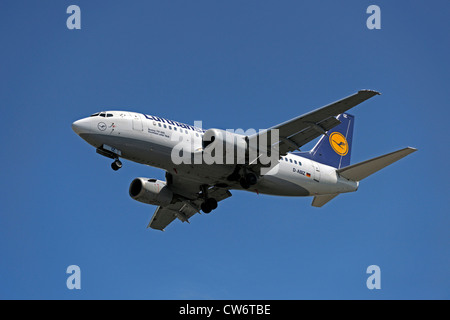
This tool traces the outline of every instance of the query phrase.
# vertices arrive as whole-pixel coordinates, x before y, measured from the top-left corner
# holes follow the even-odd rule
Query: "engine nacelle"
[[[227,164],[244,164],[245,162],[247,150],[247,142],[245,136],[219,129],[208,129],[203,136],[202,144],[204,155],[204,159],[206,163],[210,164],[212,159],[214,163]]]
[[[148,204],[160,206],[166,206],[170,204],[173,198],[173,192],[167,187],[166,182],[155,179],[141,178],[135,178],[130,185],[129,192],[130,196],[135,200]]]

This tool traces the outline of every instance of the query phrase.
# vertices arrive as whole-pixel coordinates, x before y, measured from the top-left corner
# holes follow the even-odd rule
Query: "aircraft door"
[[[143,131],[143,126],[141,116],[140,114],[133,113],[135,114],[132,114],[133,119],[132,120],[132,126],[133,130],[139,131]]]
[[[319,163],[318,163],[314,161],[312,161],[314,169],[314,179],[315,181],[320,182],[321,174],[320,167]]]

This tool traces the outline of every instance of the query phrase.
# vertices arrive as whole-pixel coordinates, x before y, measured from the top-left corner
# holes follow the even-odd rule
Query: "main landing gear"
[[[217,208],[218,204],[216,200],[213,198],[207,198],[201,205],[201,210],[205,213],[209,213],[213,210]]]
[[[252,172],[248,172],[244,167],[244,174],[242,175],[240,174],[241,170],[241,166],[236,166],[236,167],[232,174],[229,175],[227,179],[230,181],[239,181],[240,184],[243,189],[247,189],[256,184],[258,180],[258,178],[256,174]]]
[[[255,185],[257,182],[257,177],[254,173],[250,172],[251,173],[247,173],[246,175],[241,177],[239,181],[242,188],[247,189],[251,187],[249,186]]]
[[[201,188],[202,195],[204,199],[204,203],[203,201],[201,205],[201,210],[205,213],[207,214],[218,207],[218,204],[216,199],[208,197],[208,186],[206,185],[202,185]]]
[[[111,168],[115,171],[120,170],[118,169],[122,168],[122,163],[119,159],[115,159],[115,161],[111,164]]]

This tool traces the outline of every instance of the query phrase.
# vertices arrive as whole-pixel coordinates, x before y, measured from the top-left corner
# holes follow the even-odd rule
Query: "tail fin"
[[[350,165],[351,152],[354,122],[354,116],[346,113],[342,113],[337,118],[341,123],[329,131],[324,135],[321,138],[311,151],[301,153],[301,156],[307,157],[314,161],[318,162],[338,168],[345,167]]]

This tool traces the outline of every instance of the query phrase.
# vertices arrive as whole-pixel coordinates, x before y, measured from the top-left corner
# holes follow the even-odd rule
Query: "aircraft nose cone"
[[[75,133],[79,135],[81,132],[82,127],[80,123],[80,120],[78,120],[72,123],[72,128]]]
[[[89,125],[86,119],[82,119],[74,122],[73,121],[72,127],[73,131],[77,134],[79,135],[83,133],[87,133],[89,130]]]

